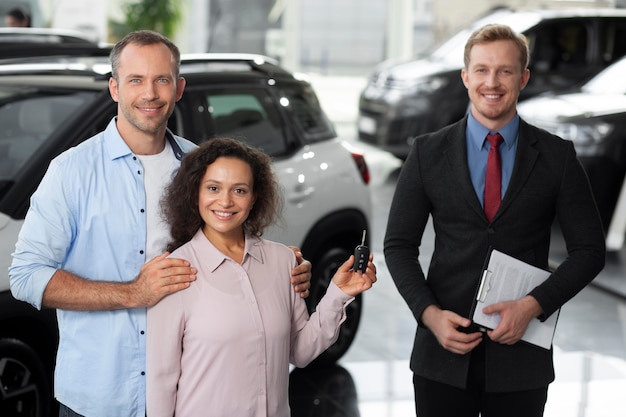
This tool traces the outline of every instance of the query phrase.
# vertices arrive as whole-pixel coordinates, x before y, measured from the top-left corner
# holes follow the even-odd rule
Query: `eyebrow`
[[[204,179],[203,183],[210,183],[223,184],[223,182],[221,181],[209,178],[205,180]],[[249,183],[245,182],[240,182],[232,184],[232,186],[244,186],[251,187],[251,185]]]

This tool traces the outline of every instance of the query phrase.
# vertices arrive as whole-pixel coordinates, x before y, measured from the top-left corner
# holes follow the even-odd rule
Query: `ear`
[[[467,89],[468,87],[468,83],[469,83],[468,79],[468,75],[466,70],[464,67],[461,71],[461,77],[464,84]]]
[[[186,85],[186,81],[184,77],[180,77],[177,79],[176,86],[176,102],[177,102],[181,99]]]
[[[116,80],[112,77],[110,77],[109,80],[109,91],[112,98],[115,102],[118,102],[118,85]]]
[[[528,82],[530,77],[530,71],[528,68],[523,71],[520,81],[520,91],[524,89]]]

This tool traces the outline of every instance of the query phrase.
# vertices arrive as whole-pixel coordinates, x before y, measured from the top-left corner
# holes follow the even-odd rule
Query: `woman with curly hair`
[[[173,256],[188,260],[198,268],[197,281],[187,289],[166,297],[148,311],[147,358],[147,408],[149,417],[168,416],[289,416],[288,390],[289,362],[299,367],[305,366],[336,340],[340,326],[346,317],[345,307],[360,293],[370,288],[376,280],[376,271],[371,255],[365,274],[352,270],[353,256],[339,268],[315,312],[309,317],[304,301],[292,291],[287,277],[296,262],[294,252],[287,246],[261,238],[263,231],[278,220],[283,202],[268,155],[234,139],[220,138],[210,140],[185,156],[179,170],[164,196],[163,210],[171,229],[172,241],[169,246]]]

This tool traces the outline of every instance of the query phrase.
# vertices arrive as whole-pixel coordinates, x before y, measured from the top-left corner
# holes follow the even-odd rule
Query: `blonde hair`
[[[464,51],[464,64],[466,69],[469,67],[470,55],[471,50],[475,45],[493,42],[503,40],[509,40],[514,42],[520,52],[520,62],[522,71],[528,68],[530,56],[530,53],[527,38],[522,34],[517,33],[509,26],[501,24],[488,24],[474,31],[466,43]]]

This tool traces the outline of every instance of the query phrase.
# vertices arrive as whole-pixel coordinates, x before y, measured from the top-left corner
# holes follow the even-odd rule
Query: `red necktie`
[[[488,155],[485,184],[484,197],[484,211],[488,220],[491,222],[497,211],[501,201],[501,160],[498,147],[502,143],[503,139],[499,133],[488,134],[487,139],[490,144],[490,149]]]

